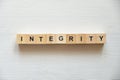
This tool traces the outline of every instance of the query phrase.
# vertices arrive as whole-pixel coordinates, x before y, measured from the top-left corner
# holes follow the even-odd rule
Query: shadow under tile
[[[49,54],[49,55],[54,54],[58,54],[71,55],[69,54],[74,55],[78,54],[76,55],[83,54],[101,54],[102,52],[103,46],[105,45],[101,44],[20,44],[19,46],[18,44],[19,53],[22,54],[35,54],[33,55],[38,54]]]

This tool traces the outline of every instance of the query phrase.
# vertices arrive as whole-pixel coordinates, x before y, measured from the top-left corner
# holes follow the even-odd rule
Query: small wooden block
[[[76,44],[76,35],[74,34],[66,34],[66,44]]]
[[[106,34],[96,34],[97,40],[96,39],[96,44],[104,44],[106,40]]]
[[[17,34],[17,43],[20,44],[26,44],[24,43],[29,42],[25,39],[27,35],[25,34]]]
[[[24,34],[26,35],[23,39],[24,44],[36,44],[35,34]]]
[[[47,40],[47,35],[45,34],[36,34],[35,36],[36,44],[46,44]]]
[[[56,43],[59,44],[66,44],[66,34],[56,34]]]
[[[86,40],[86,44],[94,44],[98,41],[96,41],[97,39],[96,34],[86,34],[85,39]]]
[[[18,44],[22,44],[22,42],[21,39],[22,41],[21,37],[22,35],[21,34],[17,34],[16,37],[16,41]]]
[[[76,44],[86,44],[86,34],[76,34]]]
[[[54,34],[47,34],[47,42],[45,43],[50,44],[55,44],[56,42],[56,35]]]

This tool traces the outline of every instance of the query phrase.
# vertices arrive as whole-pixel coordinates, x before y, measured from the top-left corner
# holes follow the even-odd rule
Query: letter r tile
[[[74,34],[66,34],[66,44],[76,44],[76,35]]]

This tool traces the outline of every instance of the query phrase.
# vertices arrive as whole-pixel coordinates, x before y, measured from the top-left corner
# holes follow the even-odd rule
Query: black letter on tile
[[[80,41],[82,41],[82,36],[80,36]]]
[[[62,41],[63,41],[63,36],[59,36],[59,40]]]
[[[21,35],[21,41],[23,41],[23,37]]]
[[[53,41],[53,36],[49,36],[49,41]]]
[[[31,41],[34,41],[34,37],[32,36],[31,35],[29,40]]]
[[[69,41],[73,41],[73,36],[69,36]]]
[[[101,42],[103,40],[103,36],[99,36]]]
[[[43,37],[38,37],[40,38],[40,42],[41,42]]]
[[[93,37],[93,36],[89,36],[90,40],[91,42]]]

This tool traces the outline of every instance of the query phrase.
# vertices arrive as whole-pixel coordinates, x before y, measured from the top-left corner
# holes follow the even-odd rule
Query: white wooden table
[[[0,0],[0,56],[0,80],[120,80],[120,0]],[[92,33],[102,32],[105,32],[107,36],[107,41],[105,45],[101,47],[102,46],[90,45],[92,46],[84,45],[68,45],[70,46],[62,45],[51,45],[53,46],[45,45],[36,45],[27,46],[29,45],[21,46],[16,45],[16,33],[34,33],[32,34],[40,33]]]

